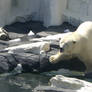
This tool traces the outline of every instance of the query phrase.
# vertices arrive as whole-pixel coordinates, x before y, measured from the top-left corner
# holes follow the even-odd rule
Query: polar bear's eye
[[[74,45],[76,42],[77,41],[73,41]]]

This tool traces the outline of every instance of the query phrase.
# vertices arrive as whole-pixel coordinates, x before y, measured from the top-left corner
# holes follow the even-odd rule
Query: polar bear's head
[[[60,52],[63,53],[67,54],[71,54],[75,47],[77,42],[74,38],[74,37],[71,33],[71,35],[66,36],[63,38],[61,39],[60,37],[60,43],[59,41],[60,48]]]

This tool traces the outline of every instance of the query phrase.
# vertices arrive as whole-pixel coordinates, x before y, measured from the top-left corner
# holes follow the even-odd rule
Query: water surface
[[[31,74],[23,74],[16,76],[2,77],[0,79],[0,92],[32,92],[32,91],[36,86],[45,85],[43,86],[48,85],[48,80],[49,82],[50,77],[43,75],[37,74],[33,74],[29,73]]]

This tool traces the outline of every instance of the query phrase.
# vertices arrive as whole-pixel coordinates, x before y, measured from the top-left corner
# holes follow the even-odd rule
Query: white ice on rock
[[[8,43],[10,44],[12,44],[15,43],[13,44],[21,42],[23,40],[21,38],[17,38],[15,39],[9,40]],[[27,35],[26,36],[26,40],[28,36],[29,39],[28,40],[36,36],[34,32],[33,32],[31,29]]]
[[[39,53],[40,55],[41,52],[45,52],[50,50],[50,45],[54,43],[55,41],[59,42],[59,38],[61,38],[62,40],[63,37],[69,35],[67,34],[71,34],[71,32],[67,32],[69,33],[62,33],[54,35],[50,35],[45,37],[37,38],[31,38],[27,39],[29,40],[29,43],[21,44],[23,45],[18,45],[6,48],[3,50],[1,51],[8,51],[8,53],[23,52],[28,52]],[[21,42],[21,38],[17,38],[17,39],[10,40],[9,43],[9,44],[13,44],[12,43],[14,44],[19,43]],[[31,31],[27,34],[31,34],[29,36],[31,37],[36,35]]]
[[[61,75],[56,75],[56,76],[51,78],[50,81],[52,87],[62,88],[67,89],[75,90],[77,92],[92,92],[92,83],[82,80],[75,78],[73,78],[65,77]]]
[[[35,34],[31,29],[27,35],[30,36],[34,36]]]
[[[68,33],[59,33],[55,35],[49,35],[45,37],[38,38],[30,39],[30,41],[49,41],[52,45],[53,41],[59,41],[59,37],[60,38],[62,39],[63,37],[68,35],[72,33],[70,32],[66,32]]]
[[[9,47],[4,49],[4,51],[8,51],[8,53],[16,53],[29,52],[37,54],[40,54],[40,51],[44,51],[45,52],[50,50],[50,46],[49,42],[42,41],[44,42],[38,42],[34,43],[24,44],[16,46]]]
[[[41,42],[44,41],[50,42],[51,45],[53,42],[54,41],[59,41],[59,38],[64,38],[62,37],[69,35],[67,34],[71,34],[72,33],[68,30],[70,29],[64,30],[67,32],[63,33],[59,33],[55,35],[49,35],[45,37],[37,38],[31,39],[36,36],[35,33],[32,32],[32,29],[27,35],[25,35],[29,37],[28,39],[29,43],[33,41]],[[18,43],[22,41],[21,38],[18,38],[14,39],[8,41],[9,44],[13,44]],[[27,38],[28,37],[26,37],[26,38]]]

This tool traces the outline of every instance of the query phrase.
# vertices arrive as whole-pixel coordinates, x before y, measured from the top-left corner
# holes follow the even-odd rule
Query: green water
[[[0,74],[0,92],[33,92],[33,90],[35,87],[43,85],[44,86],[46,86],[50,83],[48,83],[50,78],[52,77],[46,75],[40,74],[33,74],[29,73],[31,74],[22,74],[15,76],[10,76],[6,77],[7,74],[6,74],[2,76]],[[86,81],[92,82],[92,79],[85,79],[83,80],[88,80]]]
[[[23,74],[16,76],[2,77],[0,79],[0,92],[34,92],[32,91],[36,86],[45,85],[43,86],[48,85],[48,83],[49,79],[51,78],[44,75],[36,74]]]

